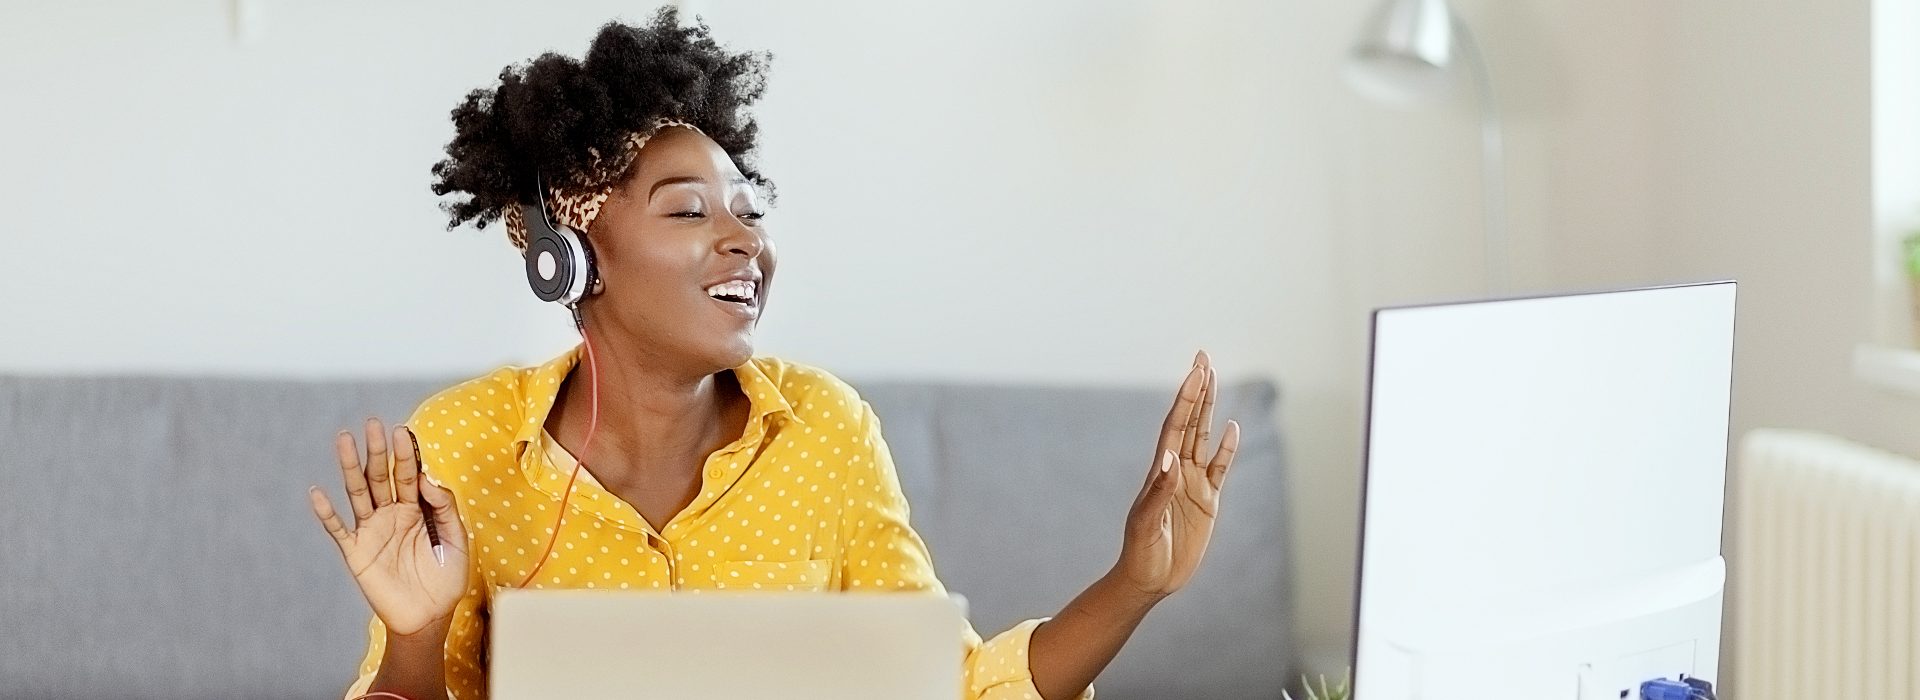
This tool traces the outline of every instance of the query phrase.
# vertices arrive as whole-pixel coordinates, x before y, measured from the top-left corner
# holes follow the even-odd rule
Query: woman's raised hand
[[[1181,386],[1163,425],[1147,479],[1129,514],[1121,556],[1114,572],[1135,589],[1150,596],[1166,596],[1180,589],[1192,578],[1207,549],[1218,512],[1220,492],[1239,445],[1239,425],[1228,420],[1218,447],[1208,456],[1212,415],[1218,381],[1209,359],[1202,351]]]
[[[364,456],[349,430],[336,435],[335,448],[354,522],[351,528],[344,523],[326,494],[314,486],[308,491],[313,512],[338,545],[348,569],[371,606],[391,634],[410,635],[449,619],[468,582],[469,560],[467,539],[452,495],[421,478],[416,439],[406,427],[395,427],[390,440],[380,421],[371,418],[366,422]],[[429,505],[446,555],[444,564],[435,559],[421,502]]]

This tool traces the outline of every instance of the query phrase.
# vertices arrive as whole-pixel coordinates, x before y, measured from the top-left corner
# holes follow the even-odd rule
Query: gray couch
[[[451,381],[341,382],[167,378],[0,377],[0,698],[338,698],[362,650],[367,608],[307,507],[303,491],[311,483],[339,492],[329,436],[371,414],[403,420],[416,402]],[[920,530],[948,587],[970,598],[975,624],[988,636],[1022,618],[1050,614],[1109,566],[1117,552],[1122,517],[1139,486],[1168,397],[1164,391],[873,382],[860,387],[882,419]],[[1210,558],[1190,587],[1155,611],[1099,683],[1102,698],[1276,699],[1294,666],[1283,461],[1271,385],[1247,384],[1225,388],[1216,416],[1239,418],[1246,435]]]

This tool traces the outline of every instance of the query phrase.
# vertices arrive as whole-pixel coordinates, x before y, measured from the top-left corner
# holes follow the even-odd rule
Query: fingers
[[[374,508],[364,469],[359,457],[356,443],[350,432],[342,431],[336,437],[336,456],[343,473],[343,479],[350,507],[354,514],[356,525],[373,515]]]
[[[1199,464],[1206,443],[1205,435],[1207,428],[1204,421],[1210,418],[1213,400],[1213,370],[1210,364],[1210,358],[1202,351],[1196,355],[1196,362],[1201,371],[1199,397],[1188,418],[1179,454],[1183,465]]]
[[[408,428],[403,426],[395,428],[392,432],[392,443],[394,447],[394,469],[396,488],[395,498],[398,503],[417,503],[419,498],[418,481],[418,444]]]
[[[1211,365],[1209,360],[1206,370],[1206,380],[1204,397],[1199,406],[1199,415],[1196,423],[1194,447],[1192,463],[1197,464],[1201,463],[1205,456],[1205,451],[1210,443],[1213,412],[1217,399],[1217,371]]]
[[[388,444],[382,423],[376,418],[368,418],[365,427],[365,433],[367,444],[365,467],[368,485],[375,508],[392,504],[394,496],[392,491]]]
[[[1196,364],[1181,385],[1173,405],[1163,422],[1161,435],[1156,447],[1156,452],[1181,449],[1184,431],[1191,419],[1194,407],[1199,403],[1204,369]]]
[[[1157,526],[1161,521],[1161,515],[1165,513],[1178,487],[1182,470],[1176,468],[1176,455],[1170,450],[1163,450],[1154,465],[1147,484],[1132,514],[1131,520],[1134,527],[1143,529]]]
[[[1217,490],[1221,487],[1238,450],[1240,438],[1240,428],[1237,421],[1229,420],[1226,425],[1225,432],[1220,445],[1208,466],[1207,473],[1210,484]]]
[[[316,516],[327,531],[340,546],[344,547],[351,534],[332,506],[327,496],[317,487],[310,487],[309,492],[310,504]]]

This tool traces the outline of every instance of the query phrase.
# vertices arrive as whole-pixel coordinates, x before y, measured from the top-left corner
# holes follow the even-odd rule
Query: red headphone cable
[[[555,545],[559,540],[570,496],[597,429],[598,407],[598,375],[593,346],[577,307],[574,312],[576,325],[581,334],[586,357],[589,380],[590,409],[588,426],[580,451],[566,485],[559,507],[559,512],[548,543],[540,558],[524,579],[515,588],[524,588],[531,583],[551,554]]]

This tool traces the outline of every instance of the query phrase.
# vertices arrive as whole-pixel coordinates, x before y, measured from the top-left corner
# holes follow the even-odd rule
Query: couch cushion
[[[8,453],[0,477],[0,630],[0,682],[7,698],[336,697],[350,680],[363,645],[366,605],[342,569],[338,554],[305,505],[307,485],[339,486],[329,447],[332,433],[375,414],[400,420],[441,382],[321,383],[234,380],[126,378],[0,378],[0,442]]]

